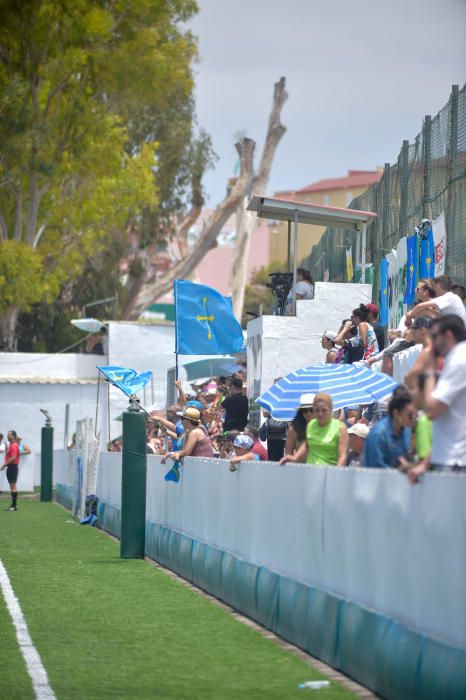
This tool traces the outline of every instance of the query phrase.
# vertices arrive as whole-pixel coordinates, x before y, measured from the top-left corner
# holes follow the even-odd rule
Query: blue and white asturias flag
[[[241,327],[234,315],[230,298],[225,297],[219,292],[213,288],[185,280],[175,280],[174,285],[175,308],[176,352],[182,355],[220,355],[240,352],[243,346],[243,335]]]
[[[117,387],[127,395],[130,396],[141,391],[144,386],[149,382],[152,376],[152,372],[148,371],[138,374],[135,370],[117,366],[97,366],[97,368],[111,383]]]
[[[426,230],[425,237],[421,238],[420,245],[420,254],[419,277],[422,278],[433,278],[435,275],[435,261],[434,240],[432,226],[431,226]]]
[[[415,299],[415,292],[417,281],[417,261],[418,257],[417,248],[417,236],[415,235],[406,238],[407,246],[407,261],[406,284],[405,295],[404,293],[403,303],[409,305],[413,303]]]

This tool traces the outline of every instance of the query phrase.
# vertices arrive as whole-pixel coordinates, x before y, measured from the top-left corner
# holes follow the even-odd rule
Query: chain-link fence
[[[379,292],[379,263],[397,244],[402,237],[410,235],[423,218],[435,219],[444,211],[446,227],[446,260],[445,271],[458,284],[466,284],[466,193],[465,189],[466,163],[466,84],[461,89],[454,85],[449,101],[435,117],[425,116],[422,130],[411,144],[404,140],[396,164],[385,164],[383,175],[380,181],[350,203],[349,208],[376,212],[378,216],[367,228],[366,262],[373,264],[373,298],[377,301]],[[357,233],[349,230],[327,228],[318,244],[313,247],[310,255],[303,262],[303,266],[310,270],[315,280],[324,279],[328,276],[329,281],[346,281],[346,265],[345,248],[352,246],[354,270],[359,260],[355,260],[358,248]]]

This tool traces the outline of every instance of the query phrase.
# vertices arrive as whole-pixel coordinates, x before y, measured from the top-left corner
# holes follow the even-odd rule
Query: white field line
[[[18,600],[14,592],[6,570],[0,559],[0,584],[6,604],[16,630],[16,635],[20,649],[25,661],[28,673],[31,678],[34,692],[37,700],[56,700],[56,696],[49,684],[48,677],[38,652],[33,643],[31,638]]]

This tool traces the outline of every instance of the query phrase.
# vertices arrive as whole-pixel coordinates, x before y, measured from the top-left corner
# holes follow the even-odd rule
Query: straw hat
[[[193,407],[186,407],[183,411],[177,412],[177,416],[188,419],[193,422],[200,423],[200,414],[199,410]]]

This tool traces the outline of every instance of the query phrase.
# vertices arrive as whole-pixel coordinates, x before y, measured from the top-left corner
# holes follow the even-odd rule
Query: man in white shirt
[[[466,328],[457,315],[446,315],[435,320],[432,327],[432,352],[425,363],[424,406],[427,413],[433,421],[431,464],[434,469],[466,470]],[[435,357],[444,357],[446,362],[436,385],[435,380]]]
[[[424,316],[429,315],[429,313],[442,316],[453,314],[462,319],[463,322],[466,326],[466,313],[465,308],[459,296],[451,291],[452,284],[451,279],[448,275],[442,275],[433,279],[433,283],[437,296],[433,299],[417,304],[407,315],[408,323],[418,316]]]

